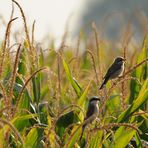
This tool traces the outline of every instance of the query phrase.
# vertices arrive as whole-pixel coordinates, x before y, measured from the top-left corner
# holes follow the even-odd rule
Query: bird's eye
[[[124,60],[122,59],[118,59],[118,62],[122,62]]]

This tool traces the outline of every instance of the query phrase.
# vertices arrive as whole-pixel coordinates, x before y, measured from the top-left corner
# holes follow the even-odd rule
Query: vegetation
[[[62,147],[66,148],[77,147],[84,147],[85,145],[90,148],[96,148],[100,147],[109,148],[121,148],[133,145],[139,148],[146,147],[148,130],[148,114],[147,110],[148,90],[147,66],[148,56],[148,39],[146,35],[143,41],[139,47],[132,46],[132,50],[127,50],[130,43],[130,36],[127,28],[122,46],[119,50],[107,49],[107,43],[99,38],[95,23],[92,24],[93,37],[86,39],[85,34],[81,32],[74,50],[69,46],[65,46],[67,35],[67,30],[66,30],[59,50],[56,52],[54,48],[54,43],[50,45],[49,49],[45,50],[41,48],[37,48],[34,37],[35,22],[32,28],[32,39],[29,33],[25,16],[21,7],[17,2],[13,0],[13,4],[17,5],[20,10],[23,20],[26,37],[23,44],[18,43],[10,45],[11,26],[14,25],[17,18],[13,18],[13,10],[9,22],[6,28],[6,33],[0,49],[0,89],[1,93],[0,106],[0,147],[28,147],[32,148],[39,147]],[[105,89],[99,91],[99,87],[102,82],[102,78],[110,63],[117,54],[127,58],[126,69],[122,77],[112,82],[108,82]],[[95,95],[100,96],[101,100],[98,121],[89,125],[85,131],[81,141],[79,140],[81,133],[83,122],[87,108],[89,97]],[[85,46],[87,50],[80,54],[81,50],[81,43]],[[63,50],[67,48],[71,50]]]

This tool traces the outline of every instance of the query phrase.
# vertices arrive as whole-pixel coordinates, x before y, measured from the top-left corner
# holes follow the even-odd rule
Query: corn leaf
[[[28,148],[33,148],[37,147],[37,141],[39,137],[38,130],[36,128],[32,128],[28,134],[25,141],[25,147]]]
[[[131,75],[133,77],[137,79],[132,79],[130,82],[130,93],[129,102],[130,104],[136,99],[141,88],[141,86],[137,80],[139,80],[142,85],[145,80],[146,80],[147,76],[148,69],[147,62],[146,62],[140,66],[139,67],[135,69]],[[143,42],[142,49],[141,53],[138,55],[137,59],[137,63],[143,62],[142,61],[142,60],[147,58],[148,54],[147,49],[147,44],[148,40],[147,37],[145,37]]]
[[[113,140],[110,146],[110,148],[120,148],[118,147],[123,148],[125,148],[130,141],[134,135],[136,131],[132,129],[129,129],[122,131],[122,133],[116,137],[116,135],[114,141]]]
[[[71,148],[75,147],[73,146],[77,144],[76,142],[78,141],[81,131],[80,128],[78,130],[77,127],[74,127],[71,134],[72,135],[71,139],[68,140],[71,140],[67,142],[69,143],[64,146],[66,148],[66,147]],[[74,134],[72,133],[75,132]],[[76,133],[75,131],[76,129]]]
[[[127,118],[140,108],[148,99],[148,92],[147,94],[148,90],[148,79],[146,80],[145,81],[141,89],[137,98],[132,104],[130,107],[129,107],[123,112],[121,114],[118,118],[117,122],[122,122],[126,120],[127,120]]]
[[[137,132],[135,135],[136,146],[139,148],[143,148],[140,138]]]
[[[89,148],[96,148],[101,147],[101,140],[103,135],[103,131],[99,131],[95,134],[92,133],[93,135],[90,141],[90,143]]]
[[[66,74],[66,75],[68,79],[75,91],[78,97],[80,97],[82,93],[82,89],[81,88],[78,84],[77,82],[73,77],[68,65],[64,59],[63,60],[63,64]]]
[[[77,123],[79,120],[78,116],[76,116],[78,115],[73,112],[75,111],[71,111],[67,113],[66,113],[59,118],[56,124],[56,128],[55,129],[57,134],[62,138],[63,134],[64,134],[65,130],[70,124]]]

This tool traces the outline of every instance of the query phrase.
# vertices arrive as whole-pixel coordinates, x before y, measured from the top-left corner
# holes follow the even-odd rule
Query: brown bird
[[[100,100],[101,99],[96,96],[94,96],[90,98],[88,108],[85,119],[84,118],[84,122],[86,122],[82,127],[82,132],[80,137],[80,141],[83,135],[83,131],[84,132],[86,126],[90,123],[94,121],[97,117],[99,113],[99,108],[98,104]]]
[[[117,57],[114,61],[113,63],[109,68],[105,76],[104,75],[104,80],[100,88],[101,90],[104,86],[108,81],[108,80],[117,78],[118,77],[122,76],[122,75],[124,71],[124,67],[125,59],[122,57]]]

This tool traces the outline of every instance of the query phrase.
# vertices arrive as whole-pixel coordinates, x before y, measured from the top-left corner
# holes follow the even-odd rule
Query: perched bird
[[[105,76],[104,75],[104,80],[100,88],[101,90],[104,86],[108,81],[108,80],[117,78],[118,77],[122,76],[122,75],[124,71],[124,67],[125,59],[122,57],[117,57],[114,61],[113,63],[109,68]]]
[[[84,123],[82,127],[82,132],[80,137],[80,141],[83,135],[83,131],[84,132],[86,126],[90,123],[94,121],[97,117],[99,113],[99,108],[98,104],[100,100],[101,99],[96,96],[94,96],[90,98],[88,108],[85,119],[84,118]]]

